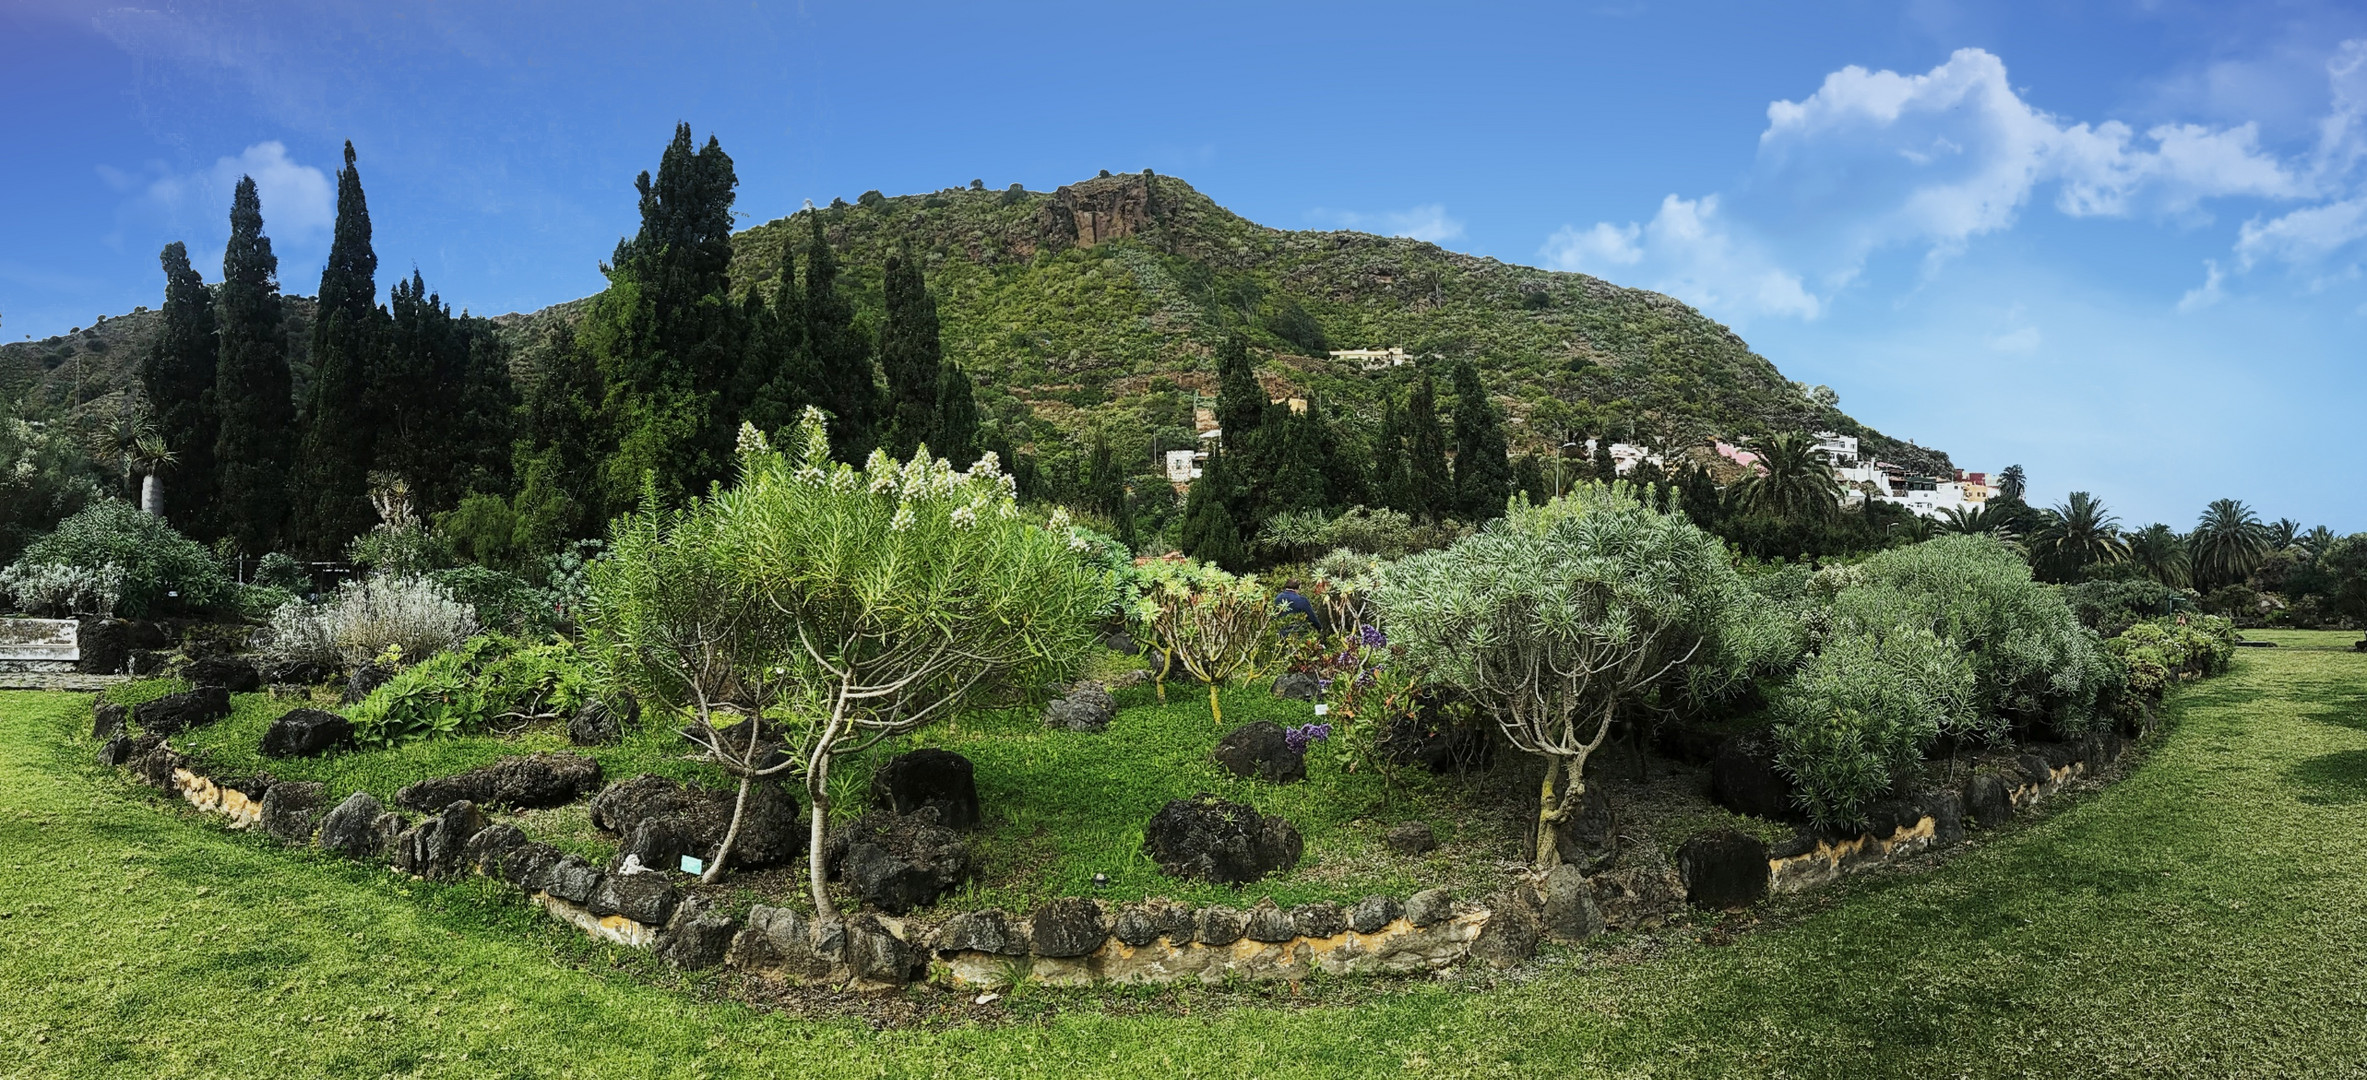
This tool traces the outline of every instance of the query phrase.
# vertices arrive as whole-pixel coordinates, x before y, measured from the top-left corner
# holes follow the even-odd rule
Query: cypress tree
[[[1513,487],[1513,476],[1502,419],[1489,398],[1473,363],[1463,359],[1454,367],[1453,382],[1457,399],[1453,415],[1456,452],[1454,460],[1455,504],[1459,517],[1479,523],[1500,516]]]
[[[742,403],[741,418],[767,433],[778,433],[794,425],[811,381],[803,297],[797,283],[794,247],[784,241],[779,266],[768,297],[751,288],[748,348],[733,395]]]
[[[313,554],[331,554],[372,525],[375,516],[368,501],[367,476],[372,464],[373,435],[368,396],[377,352],[383,347],[382,312],[376,305],[374,276],[377,262],[371,243],[371,225],[351,141],[345,145],[345,165],[338,175],[338,208],[332,245],[321,277],[311,353],[316,370],[302,443],[291,532],[296,543]]]
[[[1589,470],[1592,479],[1604,483],[1610,483],[1618,478],[1617,464],[1611,449],[1612,440],[1607,433],[1594,441],[1594,447],[1590,461]]]
[[[980,420],[972,389],[971,379],[957,363],[942,364],[940,384],[937,395],[938,412],[933,443],[940,455],[966,469],[980,457]],[[1006,460],[1002,463],[1007,469],[1012,463]]]
[[[908,246],[888,257],[884,269],[884,314],[879,333],[878,353],[886,387],[888,445],[898,458],[908,458],[917,445],[932,440],[939,421],[940,357],[939,322],[934,300],[928,293],[919,264]]]
[[[1085,503],[1092,511],[1105,515],[1114,522],[1124,513],[1124,480],[1111,448],[1105,438],[1097,436],[1092,447],[1083,494]]]
[[[1373,448],[1373,495],[1378,505],[1411,514],[1418,509],[1412,493],[1412,479],[1404,414],[1393,394],[1385,402],[1382,424]]]
[[[444,445],[450,411],[458,405],[448,374],[460,367],[453,355],[464,350],[448,307],[427,288],[416,269],[409,280],[398,279],[390,290],[390,316],[385,345],[372,383],[371,396],[375,418],[374,470],[401,477],[408,485],[417,509],[427,508],[426,491],[436,486],[450,448]]]
[[[1216,416],[1226,448],[1237,455],[1249,456],[1252,442],[1266,415],[1269,405],[1265,392],[1257,379],[1244,342],[1239,336],[1229,336],[1217,351],[1218,398]]]
[[[1178,538],[1178,546],[1186,554],[1235,572],[1246,569],[1249,556],[1248,548],[1228,506],[1234,494],[1226,454],[1221,447],[1214,447],[1202,476],[1191,485]]]
[[[1455,490],[1446,455],[1446,437],[1437,414],[1434,382],[1426,373],[1409,396],[1405,420],[1408,469],[1407,512],[1421,519],[1435,522],[1451,516],[1455,503]]]
[[[215,388],[219,351],[215,323],[214,298],[190,264],[184,243],[175,241],[159,254],[167,285],[161,311],[162,330],[140,369],[158,432],[175,461],[165,470],[163,493],[166,519],[182,532],[206,539],[218,534],[211,512],[215,493],[215,444],[220,427]]]
[[[1515,488],[1526,495],[1531,505],[1540,505],[1550,500],[1553,495],[1539,454],[1532,450],[1522,455],[1515,465]]]
[[[843,460],[861,461],[877,443],[878,392],[869,347],[854,324],[854,309],[837,287],[837,265],[817,212],[807,211],[811,234],[805,284],[806,339],[812,360],[813,387],[808,397],[833,415],[830,432],[834,452]]]
[[[1312,434],[1313,460],[1324,481],[1324,498],[1322,504],[1328,510],[1366,503],[1370,491],[1369,477],[1360,457],[1346,439],[1341,422],[1325,409],[1319,399],[1310,399],[1305,417]]]
[[[566,541],[593,535],[608,517],[598,500],[599,445],[595,434],[603,392],[598,367],[576,343],[573,329],[563,320],[553,320],[530,347],[525,365],[526,375],[519,416],[520,432],[513,451],[513,469],[518,485],[514,549],[529,556],[551,553]]]
[[[644,474],[653,474],[661,496],[670,500],[701,490],[726,474],[737,435],[738,410],[726,396],[744,359],[742,309],[728,297],[731,214],[736,178],[731,161],[714,138],[695,150],[688,124],[679,124],[654,179],[645,171],[636,180],[641,216],[640,232],[617,245],[607,288],[595,302],[578,339],[601,366],[606,397],[603,411],[617,449],[602,468],[602,486],[611,505],[628,505],[642,490]]]
[[[263,227],[259,197],[252,177],[242,177],[235,190],[231,211],[231,234],[225,251],[223,283],[217,301],[216,397],[222,418],[214,449],[220,476],[218,502],[226,535],[245,553],[259,555],[277,548],[288,513],[288,473],[292,451],[294,414],[285,329],[276,273],[277,261]]]

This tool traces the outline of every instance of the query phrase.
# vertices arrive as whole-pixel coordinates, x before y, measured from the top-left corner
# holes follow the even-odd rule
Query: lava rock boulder
[[[1295,827],[1281,817],[1261,815],[1252,807],[1203,793],[1162,806],[1145,828],[1144,852],[1170,876],[1229,884],[1243,884],[1295,866],[1303,852],[1303,840]]]
[[[245,657],[231,656],[213,656],[194,661],[187,666],[184,675],[192,684],[201,687],[220,687],[232,693],[244,693],[256,691],[261,686],[261,675],[254,661]]]
[[[1257,721],[1234,729],[1220,740],[1211,755],[1217,765],[1236,776],[1274,783],[1287,783],[1304,780],[1306,776],[1305,754],[1290,747],[1281,726],[1271,721]]]
[[[956,832],[937,823],[935,810],[926,807],[909,816],[872,811],[830,839],[824,864],[832,876],[845,882],[865,903],[894,915],[930,905],[960,885],[970,875],[971,857],[967,842]]]
[[[609,698],[595,698],[585,703],[569,723],[569,741],[576,746],[604,745],[620,741],[624,733],[637,722],[639,715],[639,701],[629,694],[620,694]]]
[[[356,791],[321,819],[318,844],[324,849],[352,859],[367,860],[377,858],[392,842],[395,835],[386,829],[392,817],[375,797],[366,792]]]
[[[894,814],[912,814],[926,807],[936,811],[938,824],[960,831],[975,827],[981,815],[972,762],[956,752],[934,748],[921,748],[894,756],[880,766],[873,774],[871,792],[875,806]]]
[[[395,668],[372,661],[356,667],[349,675],[342,695],[342,702],[349,705],[358,703],[393,679],[396,673]]]
[[[316,782],[286,782],[272,785],[265,794],[259,809],[259,824],[265,833],[285,844],[303,844],[311,839],[325,791],[324,785]]]
[[[1107,729],[1115,714],[1115,701],[1109,691],[1098,683],[1081,683],[1047,706],[1044,719],[1047,727],[1078,733],[1099,733]]]
[[[1796,816],[1792,784],[1778,769],[1771,751],[1753,742],[1737,739],[1728,742],[1711,762],[1711,795],[1713,800],[1730,810],[1772,820],[1790,819]]]
[[[484,806],[505,806],[525,809],[564,806],[597,788],[602,772],[596,759],[569,753],[544,753],[506,758],[460,774],[416,782],[396,792],[397,805],[431,814],[454,802],[465,800]]]
[[[710,860],[728,830],[736,798],[736,789],[712,790],[644,773],[609,786],[592,800],[590,809],[593,826],[620,837],[618,864],[630,855],[649,868],[672,868],[684,854]],[[751,786],[745,811],[729,860],[731,868],[759,869],[789,862],[804,852],[808,829],[796,798],[780,783],[761,779]]]
[[[1063,898],[1051,901],[1036,910],[1030,918],[1030,939],[1034,953],[1039,956],[1064,958],[1085,956],[1100,948],[1109,935],[1109,929],[1099,906],[1087,898]]]
[[[342,716],[319,709],[301,708],[290,711],[273,722],[262,738],[260,749],[264,756],[285,758],[318,756],[343,745],[351,739],[353,730],[351,722]]]
[[[1299,672],[1286,672],[1276,678],[1272,685],[1272,692],[1277,698],[1313,702],[1321,696],[1321,685],[1314,676]]]
[[[201,686],[190,691],[165,696],[137,705],[132,711],[133,720],[144,733],[166,735],[175,734],[216,722],[228,716],[231,710],[230,691],[220,686]]]

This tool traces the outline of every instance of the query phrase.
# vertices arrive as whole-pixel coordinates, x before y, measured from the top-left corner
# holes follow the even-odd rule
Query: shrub
[[[280,606],[263,635],[261,650],[274,657],[322,661],[330,651],[345,664],[359,665],[390,653],[403,662],[417,662],[461,643],[477,632],[477,621],[471,609],[434,582],[414,577],[375,576],[343,584],[336,595],[318,606],[296,602]]]
[[[1158,693],[1164,702],[1164,680],[1176,664],[1207,686],[1214,720],[1221,724],[1220,685],[1252,666],[1275,618],[1276,605],[1253,576],[1236,576],[1210,563],[1156,560],[1139,569],[1140,592],[1128,614],[1135,637],[1161,656]]]
[[[273,588],[299,595],[310,591],[312,584],[310,576],[292,556],[275,551],[259,559],[251,585]]]
[[[85,614],[111,617],[120,600],[126,574],[122,566],[112,563],[93,569],[50,563],[19,563],[0,569],[0,598],[9,598],[17,609],[36,616],[68,617]]]
[[[501,634],[480,635],[403,671],[349,711],[357,741],[369,746],[390,746],[429,737],[477,732],[506,722],[525,723],[569,715],[583,703],[592,685],[574,645],[563,640],[528,646]]]
[[[2236,632],[2231,621],[2214,615],[2182,620],[2165,618],[2136,623],[2105,643],[2108,649],[2126,668],[2129,691],[2150,700],[2158,700],[2170,684],[2220,674],[2232,660]]]
[[[1992,725],[1985,731],[1975,708],[1975,677],[1969,660],[1954,645],[1920,626],[1893,626],[1845,633],[1827,642],[1776,696],[1771,709],[1778,767],[1793,779],[1799,804],[1819,826],[1859,824],[1865,808],[1918,767],[1932,743],[1943,733],[2000,735]]]
[[[546,590],[538,589],[519,576],[500,570],[471,565],[428,573],[427,579],[473,610],[478,626],[503,632],[531,636],[540,636],[553,628],[552,602]]]
[[[60,523],[56,530],[28,545],[17,566],[53,565],[102,574],[110,566],[119,568],[122,576],[115,609],[126,616],[141,617],[169,608],[206,608],[231,600],[232,584],[209,551],[171,528],[160,518],[145,514],[124,501],[108,499],[91,506]]]
[[[1824,571],[1824,585],[1834,590],[1831,634],[1873,633],[1892,626],[1925,626],[1969,658],[1976,678],[1976,715],[2027,728],[2042,726],[2065,738],[2103,726],[2102,708],[2118,680],[2096,634],[2080,625],[2059,592],[2033,581],[2028,563],[2004,544],[1986,535],[1953,535],[1877,554],[1856,565]]]
[[[2126,579],[2122,580],[2092,580],[2062,587],[2062,595],[2078,620],[2104,638],[2109,638],[2144,620],[2169,614],[2180,592],[2150,579]]]
[[[1534,859],[1541,870],[1558,862],[1554,825],[1583,801],[1585,763],[1625,712],[1637,710],[1660,684],[1697,680],[1704,693],[1749,667],[1755,641],[1768,635],[1763,610],[1734,569],[1723,545],[1678,514],[1662,512],[1624,483],[1586,486],[1537,508],[1514,499],[1505,517],[1444,551],[1412,556],[1386,569],[1374,597],[1387,631],[1422,678],[1460,687],[1494,718],[1513,746],[1544,759]]]

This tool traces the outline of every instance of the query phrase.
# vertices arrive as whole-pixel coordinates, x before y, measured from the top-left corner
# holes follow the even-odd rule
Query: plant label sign
[[[680,856],[680,868],[683,873],[695,875],[702,874],[704,870],[704,861],[700,858],[688,855]]]
[[[78,623],[73,620],[17,619],[0,619],[0,661],[78,661],[80,657],[78,642]]]

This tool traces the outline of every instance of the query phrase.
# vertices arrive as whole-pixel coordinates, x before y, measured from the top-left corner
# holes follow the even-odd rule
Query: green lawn
[[[2341,651],[2356,634],[2285,635],[2278,650],[2242,650],[2233,673],[2176,697],[2169,736],[2131,777],[2085,803],[1986,840],[1928,874],[1871,878],[1771,913],[1779,925],[1720,946],[1689,940],[1617,941],[1547,957],[1515,978],[1420,980],[1312,990],[1313,1005],[1280,1008],[1225,991],[1108,999],[1024,988],[991,1020],[876,1029],[858,1020],[809,1021],[717,1001],[712,979],[679,980],[544,923],[484,883],[436,887],[278,849],[159,804],[90,765],[85,696],[0,696],[0,1076],[111,1076],[1261,1076],[2367,1076],[2367,656]],[[921,1008],[948,999],[915,990]]]

